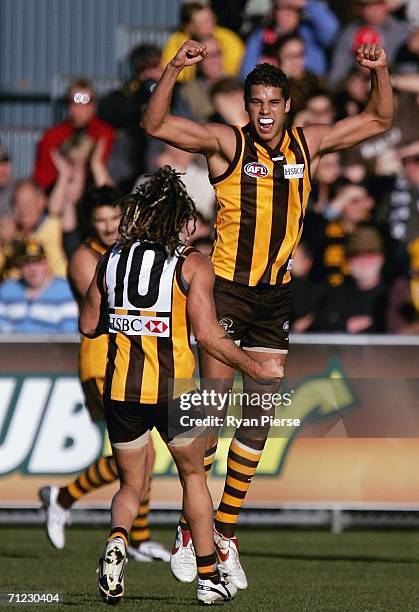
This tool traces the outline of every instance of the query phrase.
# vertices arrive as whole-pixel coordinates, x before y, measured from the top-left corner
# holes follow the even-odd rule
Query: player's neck
[[[282,142],[285,128],[284,123],[281,127],[279,133],[272,137],[269,141],[264,139],[260,138],[252,124],[249,124],[251,132],[253,133],[253,138],[268,149],[272,149],[272,150],[276,149],[281,142]]]
[[[282,140],[283,136],[283,129],[285,128],[281,128],[281,132],[270,141],[268,141],[267,140],[266,145],[272,149],[275,149],[279,144]]]

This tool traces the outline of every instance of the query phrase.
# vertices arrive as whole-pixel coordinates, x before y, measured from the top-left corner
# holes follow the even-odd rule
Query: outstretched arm
[[[389,129],[393,120],[394,110],[394,100],[385,51],[377,45],[373,44],[361,46],[357,51],[357,60],[360,66],[371,70],[371,90],[369,100],[364,111],[355,116],[346,118],[332,126],[320,125],[307,126],[304,130],[312,158],[318,155],[349,148],[369,138],[377,135]]]
[[[206,56],[206,50],[205,46],[195,41],[189,40],[183,44],[175,56],[169,63],[155,88],[141,119],[141,126],[149,135],[164,141],[183,150],[202,153],[209,155],[221,152],[220,142],[225,136],[226,132],[233,132],[230,127],[217,124],[208,124],[202,125],[190,120],[169,114],[174,85],[180,72],[186,67],[202,61]],[[230,134],[233,141],[234,135]]]
[[[253,378],[263,381],[270,381],[282,378],[284,370],[280,361],[276,359],[271,359],[261,364],[254,360],[244,351],[236,346],[230,335],[218,324],[213,297],[214,273],[210,260],[200,254],[194,254],[189,256],[184,265],[183,275],[190,283],[187,305],[188,313],[197,342],[213,357]]]

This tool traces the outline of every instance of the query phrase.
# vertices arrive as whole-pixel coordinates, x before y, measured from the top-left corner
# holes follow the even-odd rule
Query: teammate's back
[[[186,307],[188,287],[182,276],[182,267],[188,255],[195,250],[180,244],[173,255],[168,254],[163,244],[138,240],[126,246],[116,243],[107,255],[103,281],[103,289],[108,309],[109,348],[105,395],[111,399],[121,401],[138,401],[149,404],[155,404],[168,399],[172,394],[167,389],[172,380],[191,380],[195,365],[190,343],[190,327]]]

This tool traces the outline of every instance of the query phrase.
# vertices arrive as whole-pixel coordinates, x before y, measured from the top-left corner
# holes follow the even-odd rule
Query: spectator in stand
[[[419,28],[410,33],[408,40],[402,45],[398,51],[393,66],[394,71],[402,75],[417,75],[419,72]]]
[[[373,184],[377,197],[378,204],[375,216],[375,220],[383,230],[388,232],[391,239],[391,258],[394,275],[409,276],[416,279],[419,268],[419,259],[417,255],[417,247],[419,236],[419,140],[399,149],[398,154],[402,164],[402,172],[386,178],[376,179]]]
[[[197,65],[197,78],[193,80],[188,81],[182,85],[182,94],[187,102],[196,120],[203,123],[209,121],[210,117],[216,112],[211,101],[210,91],[212,86],[214,85],[224,77],[222,61],[221,48],[217,40],[213,36],[199,41],[206,46],[207,55],[204,60]]]
[[[11,204],[13,188],[12,179],[12,166],[10,158],[7,152],[0,143],[0,219],[4,217],[10,217],[12,210],[12,206]]]
[[[115,132],[114,128],[100,119],[96,116],[95,93],[89,81],[81,78],[73,82],[70,86],[66,97],[68,112],[67,120],[50,128],[46,131],[38,145],[33,178],[44,191],[51,189],[57,177],[57,172],[51,154],[51,150],[70,148],[82,141],[87,149],[92,151],[97,141],[102,138],[105,144],[103,151],[103,160],[107,162],[115,139]]]
[[[243,54],[244,46],[242,41],[239,36],[232,31],[226,28],[217,25],[215,16],[211,8],[198,2],[190,2],[182,6],[180,18],[181,24],[181,30],[174,32],[167,40],[162,53],[162,62],[164,66],[174,57],[183,43],[189,39],[200,40],[213,36],[218,41],[221,50],[223,67],[223,73],[228,76],[236,76],[239,72]],[[184,70],[179,77],[179,81],[186,81],[196,78],[196,66],[191,66]]]
[[[243,19],[243,13],[248,0],[211,0],[211,5],[217,17],[217,21],[223,26],[228,28],[236,32],[241,32]]]
[[[66,279],[55,277],[51,274],[44,249],[40,243],[30,241],[23,245],[23,251],[21,263],[21,280],[9,280],[0,285],[0,332],[29,334],[42,333],[48,334],[63,333],[77,333],[78,310],[68,283]]]
[[[132,50],[129,57],[131,76],[127,83],[120,89],[111,92],[100,100],[98,108],[98,116],[115,128],[126,146],[129,168],[124,182],[116,181],[124,191],[130,191],[136,179],[148,169],[147,155],[149,140],[140,126],[142,110],[150,95],[150,90],[161,77],[163,70],[161,63],[161,51],[157,46],[149,44],[141,44]],[[175,86],[172,101],[171,110],[173,114],[190,118],[194,117],[183,95],[180,86]]]
[[[244,93],[242,84],[238,80],[231,78],[224,78],[217,82],[211,89],[211,99],[215,113],[210,117],[210,121],[232,125],[244,126],[250,121],[244,103]]]
[[[392,175],[396,171],[401,171],[396,149],[409,143],[414,139],[419,139],[418,105],[417,96],[408,92],[408,88],[404,91],[404,81],[411,77],[416,79],[418,75],[402,75],[394,77],[393,85],[400,86],[400,92],[395,93],[396,109],[395,117],[391,128],[386,132],[344,152],[342,156],[346,177],[353,182],[361,182],[366,175]],[[351,115],[357,114],[364,109],[369,95],[370,83],[367,75],[355,69],[345,83],[345,88],[338,94],[336,103],[341,112],[339,118]],[[419,78],[418,80],[418,94],[419,92]]]
[[[50,215],[60,218],[62,231],[62,241],[65,254],[69,258],[85,238],[91,227],[86,224],[84,215],[79,205],[85,193],[93,187],[115,186],[103,160],[103,150],[105,143],[100,139],[87,160],[78,149],[71,149],[66,156],[55,150],[50,153],[57,170],[58,176],[48,202],[48,210]]]
[[[317,314],[319,307],[322,302],[327,289],[324,284],[314,281],[311,277],[311,272],[314,261],[313,254],[308,244],[304,242],[300,242],[295,253],[292,268],[292,274],[291,287],[292,285],[290,328],[294,333],[302,333],[309,330]]]
[[[348,265],[349,276],[341,286],[331,291],[319,310],[311,328],[312,331],[357,333],[380,333],[385,331],[385,317],[387,301],[387,291],[381,277],[381,273],[384,262],[384,250],[382,238],[377,229],[372,226],[361,225],[350,236],[347,247]]]
[[[336,190],[337,195],[323,213],[323,218],[318,216],[308,224],[308,229],[304,232],[303,237],[310,245],[313,252],[317,254],[316,267],[313,271],[316,279],[320,278],[333,287],[341,285],[348,273],[346,250],[347,241],[358,225],[369,220],[375,202],[366,188],[360,185],[355,185],[344,181]]]
[[[55,276],[66,276],[67,261],[62,244],[62,229],[61,220],[58,215],[47,213],[47,200],[46,195],[36,182],[30,179],[17,181],[14,189],[12,202],[13,206],[12,230],[0,253],[0,278],[17,277],[18,273],[15,262],[19,241],[34,240],[42,244],[51,272]]]
[[[168,165],[182,174],[182,179],[187,189],[188,193],[194,201],[197,210],[205,220],[213,222],[215,218],[215,197],[214,190],[209,180],[207,168],[201,164],[198,155],[162,143],[160,151],[153,160],[152,170],[160,168]]]
[[[339,23],[335,15],[324,2],[313,0],[273,0],[271,16],[266,26],[256,30],[250,35],[246,43],[246,48],[241,70],[242,79],[259,63],[265,62],[276,63],[276,43],[281,36],[297,33],[303,39],[305,46],[305,65],[306,69],[317,75],[325,75],[327,71],[327,52],[333,43],[339,30]]]
[[[419,256],[418,258],[416,271],[413,271],[409,277],[400,277],[393,282],[389,290],[388,307],[386,317],[386,329],[389,333],[398,334],[419,334],[419,296],[417,292],[417,286],[419,283]],[[419,243],[417,249],[419,255]]]
[[[314,90],[306,101],[305,108],[296,115],[294,119],[294,125],[303,127],[307,125],[318,123],[331,125],[335,122],[337,113],[332,96],[326,89],[320,88],[321,89]]]
[[[288,77],[290,88],[291,107],[288,120],[291,123],[295,114],[302,110],[305,106],[308,98],[324,86],[324,81],[319,77],[306,69],[304,64],[305,48],[303,39],[298,34],[289,34],[280,38],[277,43],[277,65]]]
[[[330,85],[335,86],[344,81],[355,65],[355,51],[361,44],[376,43],[385,47],[389,63],[393,64],[398,48],[407,40],[409,29],[407,22],[396,19],[390,13],[390,6],[386,0],[353,0],[354,9],[358,17],[346,26],[340,35],[334,48],[331,70],[329,74]]]
[[[324,89],[320,89],[313,92],[306,102],[305,110],[310,114],[310,124],[317,123],[332,125],[336,119],[336,109],[331,95]]]
[[[354,67],[351,71],[344,83],[342,88],[338,90],[336,98],[336,106],[338,110],[338,120],[342,119],[346,117],[356,115],[363,111],[367,103],[370,91],[370,82],[369,75],[364,71],[358,67]]]
[[[324,155],[320,160],[313,183],[313,186],[309,201],[309,211],[319,215],[327,216],[330,205],[336,195],[336,189],[337,183],[342,175],[342,170],[339,153],[334,152]]]
[[[313,183],[312,191],[310,195],[308,208],[305,217],[302,240],[310,251],[314,254],[313,261],[310,271],[310,277],[314,280],[324,280],[325,272],[322,258],[325,245],[325,229],[328,222],[327,217],[332,202],[336,196],[337,189],[342,175],[342,170],[339,153],[331,153],[322,157],[319,163]]]

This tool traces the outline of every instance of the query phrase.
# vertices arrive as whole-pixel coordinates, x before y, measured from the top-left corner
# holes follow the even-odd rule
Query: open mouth
[[[258,123],[260,130],[264,132],[268,132],[272,129],[274,122],[272,118],[259,118]]]

